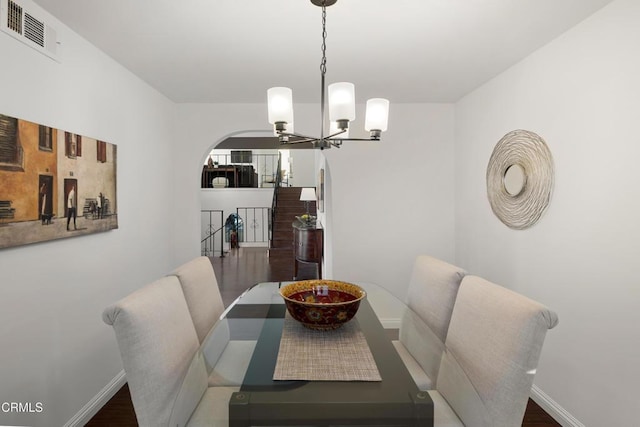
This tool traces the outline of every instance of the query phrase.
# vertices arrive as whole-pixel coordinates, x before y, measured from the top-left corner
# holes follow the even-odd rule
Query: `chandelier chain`
[[[320,68],[322,75],[326,75],[326,38],[327,34],[326,29],[326,8],[324,0],[322,6],[322,44],[321,48],[322,52],[322,58]]]

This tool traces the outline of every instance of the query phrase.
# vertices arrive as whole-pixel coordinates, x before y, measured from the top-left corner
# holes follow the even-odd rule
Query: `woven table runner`
[[[325,331],[310,330],[292,318],[287,311],[285,319],[273,380],[342,381],[382,381],[379,372],[364,335],[360,329],[357,319],[353,319],[338,329]]]

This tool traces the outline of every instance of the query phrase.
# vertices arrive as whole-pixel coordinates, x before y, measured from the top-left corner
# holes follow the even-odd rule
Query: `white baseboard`
[[[249,247],[261,247],[268,248],[269,246],[269,242],[239,242],[239,246],[240,248]]]
[[[66,427],[81,427],[85,425],[116,393],[126,382],[124,370],[122,370],[95,396],[77,413],[63,426]]]
[[[535,385],[533,385],[531,392],[531,398],[543,409],[564,427],[585,427],[585,425],[578,420]]]

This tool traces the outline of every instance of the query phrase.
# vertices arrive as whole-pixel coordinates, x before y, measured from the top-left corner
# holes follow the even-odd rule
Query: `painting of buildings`
[[[9,247],[105,231],[118,228],[116,193],[116,171],[117,147],[113,144],[8,116],[0,114],[0,249]]]

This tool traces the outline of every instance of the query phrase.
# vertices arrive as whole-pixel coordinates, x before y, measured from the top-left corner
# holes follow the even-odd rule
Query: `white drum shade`
[[[353,83],[345,82],[332,83],[328,88],[329,106],[329,114],[331,123],[340,120],[346,120],[351,121],[355,120],[355,87]]]
[[[373,98],[368,100],[366,105],[365,128],[368,131],[374,130],[387,131],[388,123],[389,101],[387,99],[379,98]]]
[[[268,117],[269,123],[273,124],[280,122],[293,123],[292,89],[285,87],[273,87],[267,90],[268,100]]]

